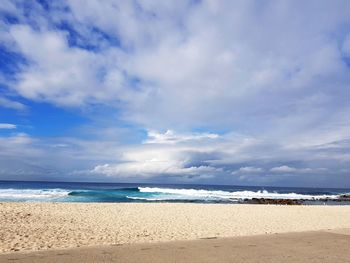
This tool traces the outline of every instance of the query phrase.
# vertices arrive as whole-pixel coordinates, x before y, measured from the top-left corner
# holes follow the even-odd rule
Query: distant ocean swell
[[[295,192],[258,190],[254,191],[249,190],[229,191],[219,190],[197,189],[169,188],[157,187],[124,187],[126,188],[104,189],[64,189],[60,188],[50,189],[17,189],[13,188],[5,189],[0,189],[0,201],[36,201],[59,202],[189,202],[212,203],[237,203],[245,200],[249,200],[254,198],[279,199],[284,199],[293,200],[297,199],[314,201],[326,199],[337,199],[340,195],[340,193],[323,193],[315,191],[315,193],[299,193]],[[341,194],[347,194],[345,191]]]

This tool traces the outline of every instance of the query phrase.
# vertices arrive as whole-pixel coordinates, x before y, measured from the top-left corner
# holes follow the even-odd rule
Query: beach
[[[97,263],[108,263],[112,262],[135,263],[137,262],[148,263],[180,262],[203,263],[232,262],[237,263],[278,263],[282,262],[287,263],[340,263],[349,262],[350,254],[349,246],[350,240],[350,231],[333,232],[326,231],[318,231],[316,232],[304,232],[281,234],[212,239],[204,239],[189,241],[179,241],[152,243],[100,246],[66,249],[50,250],[37,252],[4,254],[0,254],[0,262],[35,263],[69,263],[74,262]]]
[[[2,253],[23,252],[109,245],[123,245],[127,244],[207,239],[215,239],[283,233],[314,231],[346,231],[344,229],[350,229],[350,206],[292,206],[258,205],[201,204],[159,203],[67,203],[28,203],[2,202],[0,206],[0,249]]]

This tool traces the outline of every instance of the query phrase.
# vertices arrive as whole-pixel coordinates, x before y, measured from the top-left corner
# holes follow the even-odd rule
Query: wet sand
[[[264,235],[218,239],[213,238],[190,241],[182,241],[155,243],[101,246],[84,248],[59,250],[53,250],[37,252],[4,254],[0,256],[0,262],[33,263],[59,263],[78,262],[93,263],[116,262],[131,263],[137,262],[148,263],[181,262],[204,263],[208,262],[263,263],[267,262],[282,263],[296,262],[303,263],[343,263],[350,262],[350,230],[339,230],[334,232],[328,231],[308,232]]]

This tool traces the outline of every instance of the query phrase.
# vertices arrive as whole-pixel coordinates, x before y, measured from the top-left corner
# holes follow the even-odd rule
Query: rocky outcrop
[[[309,204],[313,202],[315,202],[319,204],[330,202],[349,202],[350,204],[350,194],[342,194],[344,195],[340,195],[336,198],[313,199],[312,200],[292,199],[278,199],[260,198],[244,199],[244,203],[253,204],[266,204],[287,205],[296,205]]]
[[[302,204],[302,200],[290,199],[278,199],[260,198],[253,198],[251,199],[247,199],[243,200],[247,203],[254,204],[269,204],[286,205],[300,205]]]

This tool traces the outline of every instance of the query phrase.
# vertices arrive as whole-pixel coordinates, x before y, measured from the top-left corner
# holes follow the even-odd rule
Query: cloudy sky
[[[26,180],[144,182],[261,185],[350,187],[350,1],[324,0],[239,1],[195,0],[184,1],[138,0],[123,1],[67,0],[53,1],[17,0],[0,0],[0,179]]]

